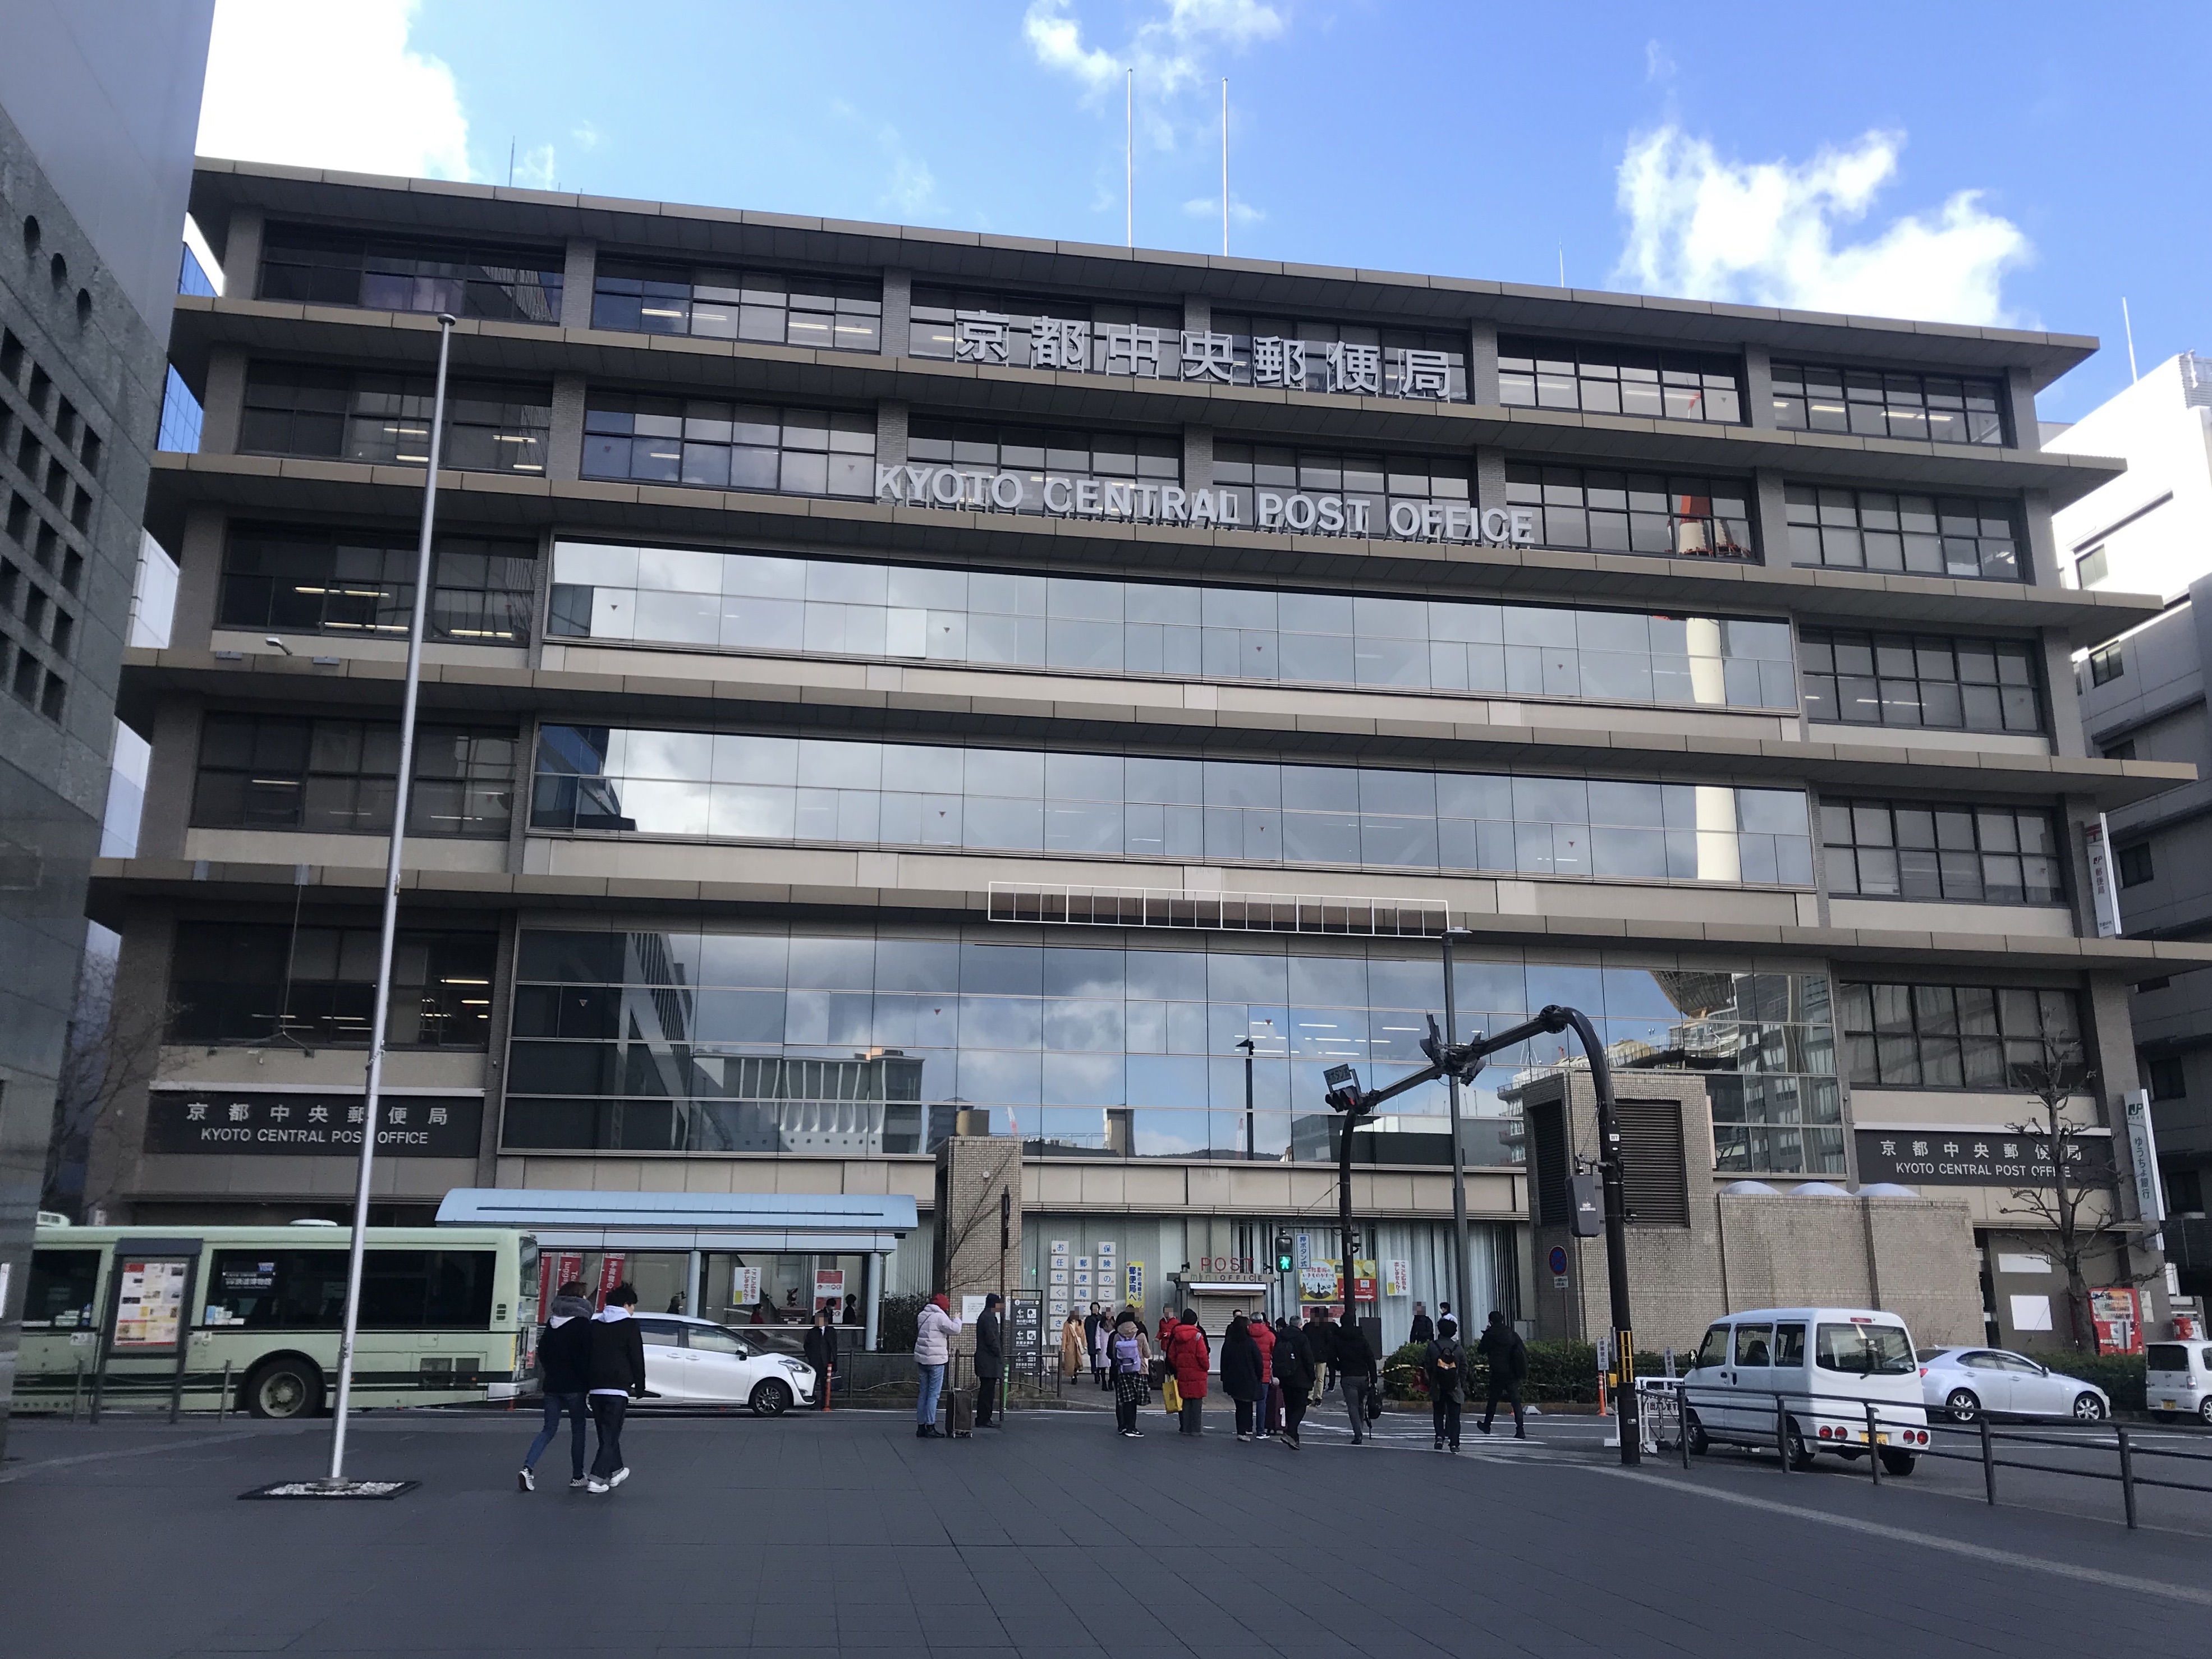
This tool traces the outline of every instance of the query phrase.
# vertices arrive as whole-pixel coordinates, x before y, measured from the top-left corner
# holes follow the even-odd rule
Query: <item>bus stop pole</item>
[[[379,963],[364,1096],[364,1109],[332,1425],[328,1482],[343,1482],[348,1420],[365,1259],[365,1243],[391,994],[399,884],[410,795],[422,650],[432,579],[432,547],[450,343],[455,317],[441,313],[436,375],[404,689],[397,778],[385,879]]]

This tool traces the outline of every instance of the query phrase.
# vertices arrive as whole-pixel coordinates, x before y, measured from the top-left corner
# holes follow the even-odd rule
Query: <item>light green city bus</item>
[[[257,1227],[149,1225],[127,1228],[40,1224],[35,1233],[15,1383],[14,1410],[43,1414],[111,1407],[241,1410],[260,1418],[304,1418],[325,1409],[334,1392],[348,1269],[349,1230],[325,1224]],[[368,1234],[351,1402],[361,1408],[465,1403],[515,1397],[530,1376],[540,1291],[538,1251],[531,1235],[505,1229],[374,1228]]]

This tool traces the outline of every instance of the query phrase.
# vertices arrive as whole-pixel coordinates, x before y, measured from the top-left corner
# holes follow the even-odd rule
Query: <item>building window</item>
[[[1785,490],[1793,564],[2014,581],[2021,580],[2012,504],[2002,501],[1954,499],[1789,483]]]
[[[343,535],[323,530],[250,527],[234,532],[227,550],[218,626],[244,629],[404,639],[411,625],[418,544],[403,533]],[[536,601],[538,564],[535,542],[442,535],[434,547],[434,591],[427,620],[428,637],[456,642],[503,646],[527,645]]]
[[[2055,834],[2047,812],[1993,807],[1942,807],[1905,803],[1824,801],[1821,809],[1828,890],[1832,895],[2017,904],[2053,904],[2063,902]]]
[[[1267,1159],[1333,1158],[1321,1072],[1347,1059],[1382,1068],[1417,1067],[1423,1014],[1442,1003],[1437,957],[1377,941],[1323,955],[1303,942],[1268,953],[1198,936],[1160,950],[1094,942],[1006,943],[1002,930],[865,929],[838,933],[766,925],[747,931],[523,931],[519,942],[503,1146],[708,1152],[922,1152],[950,1132],[958,1106],[990,1112],[1000,1133],[1018,1128],[1032,1156],[1083,1152],[1147,1158],[1243,1156],[1246,1073],[1234,1040],[1252,1036],[1255,1152]],[[1555,1000],[1586,1010],[1622,1066],[1697,1073],[1723,1098],[1738,1082],[1778,1101],[1784,1085],[1802,1097],[1807,1121],[1838,1126],[1826,981],[1818,975],[1607,969],[1478,957],[1468,952],[1455,981],[1462,1026],[1498,1030]],[[1444,1089],[1434,1084],[1399,1098],[1401,1146],[1433,1148],[1421,1161],[1448,1166],[1451,1149]],[[1528,1071],[1518,1054],[1499,1056],[1475,1079],[1469,1097],[1491,1103]],[[1808,1168],[1841,1170],[1840,1127],[1820,1139]]]
[[[731,489],[866,497],[872,494],[875,430],[872,413],[774,407],[714,401],[594,392],[587,409],[581,471],[584,476]]]
[[[173,365],[167,369],[161,411],[157,436],[157,449],[173,453],[197,453],[200,447],[204,419],[203,408]]]
[[[2002,446],[2004,441],[2002,415],[2003,386],[1993,380],[1819,367],[1776,362],[1771,368],[1776,425],[1781,428],[1929,441],[1942,443]]]
[[[760,342],[873,353],[881,347],[881,282],[736,270],[698,270],[611,261],[600,264],[595,279],[592,325],[602,329]]]
[[[2047,1046],[2079,1048],[2081,1031],[2075,994],[2070,991],[1925,985],[1844,983],[1838,987],[1846,1074],[1853,1085],[2003,1090],[2011,1085],[2010,1066],[2042,1062]]]
[[[2084,590],[2094,587],[2110,578],[2109,562],[2106,547],[2100,544],[2077,557],[2075,566],[2077,586]]]
[[[216,298],[218,295],[213,283],[188,244],[181,246],[178,293],[181,296]]]
[[[1744,485],[1731,480],[1613,472],[1509,462],[1505,470],[1508,502],[1535,510],[1538,544],[1545,547],[1747,560],[1755,557]]]
[[[277,226],[266,232],[261,268],[261,299],[548,325],[560,322],[564,258],[559,250],[528,250],[410,243]]]
[[[1263,864],[1513,872],[1537,876],[1808,886],[1812,876],[1805,800],[1800,791],[1251,763],[580,726],[545,726],[541,733],[531,825],[540,830],[767,842],[946,848],[1111,858],[1221,860]]]
[[[1805,629],[1799,635],[1804,700],[1808,717],[1816,721],[2036,734],[2043,730],[2032,645],[2022,642]]]
[[[917,285],[911,295],[909,355],[919,357],[1052,368],[1077,372],[1180,378],[1182,306],[1147,306],[999,294]]]
[[[2185,1098],[2187,1095],[2185,1069],[2182,1056],[2174,1055],[2148,1059],[2144,1068],[2151,1097],[2155,1102]]]
[[[560,637],[768,653],[905,659],[1106,673],[1497,694],[1515,696],[1736,708],[1796,707],[1790,625],[1771,620],[1167,583],[849,562],[746,552],[562,542],[556,544],[550,634]]]
[[[240,424],[240,448],[246,453],[329,457],[372,464],[422,466],[428,456],[435,383],[428,377],[378,374],[296,365],[256,363],[251,368]],[[459,470],[511,472],[543,477],[550,416],[550,391],[451,380],[448,384],[441,465]]]
[[[1739,381],[1734,360],[1705,355],[1501,337],[1498,342],[1501,400],[1505,405],[1738,424],[1741,418]]]
[[[365,1047],[371,1034],[380,936],[377,927],[181,922],[176,931],[171,972],[169,1039],[175,1043],[260,1044],[281,1038],[308,1046]],[[387,1041],[395,1047],[483,1050],[487,1046],[497,936],[495,933],[401,929],[396,936]]]
[[[1258,526],[1257,494],[1300,491],[1343,497],[1347,504],[1346,534],[1355,533],[1363,521],[1368,534],[1379,534],[1389,522],[1389,507],[1401,501],[1468,505],[1472,495],[1470,469],[1465,460],[1439,457],[1369,454],[1217,441],[1213,478],[1218,488],[1237,501],[1243,523]],[[1364,516],[1352,508],[1352,503],[1364,503]]]
[[[192,823],[199,827],[386,835],[391,827],[399,739],[396,723],[236,714],[210,714],[203,726]],[[505,838],[511,824],[515,732],[428,725],[417,729],[407,833],[411,836]]]
[[[2114,643],[2093,649],[2087,655],[2092,686],[2100,686],[2124,676],[2125,672],[2125,658],[2123,646]]]
[[[2124,888],[2136,886],[2153,880],[2154,873],[2151,845],[2148,841],[2117,848],[2115,858],[2120,884]]]
[[[2103,746],[2100,751],[2101,757],[2119,761],[2131,761],[2136,758],[2136,744],[2133,738],[2123,740]]]
[[[1182,477],[1182,445],[1180,436],[1012,427],[916,418],[910,422],[908,455],[916,465],[975,472],[1012,474],[1021,481],[1020,512],[1045,513],[1048,479],[1125,479],[1157,485],[1179,483]]]

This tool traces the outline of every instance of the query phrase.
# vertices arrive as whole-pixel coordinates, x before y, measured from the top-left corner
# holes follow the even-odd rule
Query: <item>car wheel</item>
[[[1793,1421],[1787,1428],[1785,1442],[1789,1467],[1791,1470],[1801,1472],[1812,1469],[1814,1460],[1798,1426]]]
[[[2212,1426],[2212,1395],[2209,1395],[2200,1404],[2197,1414],[2200,1419],[2209,1426]]]
[[[315,1415],[322,1407],[323,1384],[319,1370],[312,1362],[298,1358],[280,1358],[265,1363],[249,1376],[241,1390],[249,1415],[258,1419],[287,1419]]]
[[[1686,1429],[1688,1443],[1688,1449],[1694,1455],[1704,1456],[1711,1450],[1711,1441],[1694,1410],[1686,1413]]]
[[[1917,1464],[1916,1454],[1884,1447],[1879,1453],[1883,1472],[1895,1477],[1909,1476]]]
[[[758,1416],[771,1417],[781,1415],[788,1409],[793,1400],[789,1388],[781,1381],[770,1379],[761,1382],[751,1393],[749,1402],[751,1408]]]
[[[1960,1423],[1972,1423],[1978,1417],[1981,1408],[1979,1399],[1972,1390],[1961,1388],[1952,1392],[1946,1400],[1945,1408],[1953,1421]]]
[[[2073,1403],[2072,1414],[2075,1420],[2090,1423],[2101,1422],[2109,1413],[2104,1401],[2098,1395],[2085,1392],[2077,1396]]]

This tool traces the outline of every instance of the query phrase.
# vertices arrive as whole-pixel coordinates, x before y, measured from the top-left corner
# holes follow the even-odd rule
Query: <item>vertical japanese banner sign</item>
[[[609,1252],[603,1255],[599,1274],[597,1300],[599,1306],[603,1309],[608,1294],[623,1282],[627,1259],[623,1253]]]
[[[1145,1263],[1140,1260],[1133,1260],[1125,1264],[1127,1304],[1141,1309],[1144,1304],[1145,1288]]]
[[[2109,828],[2105,815],[2100,814],[2094,823],[2084,823],[2083,833],[2099,938],[2117,937],[2122,932],[2118,903],[2118,880],[2113,864]]]
[[[2125,1120],[2139,1219],[2154,1232],[2153,1248],[2160,1248],[2156,1230],[2166,1218],[2157,1166],[2157,1159],[2148,1091],[2138,1090],[2127,1092],[2124,1097]]]

